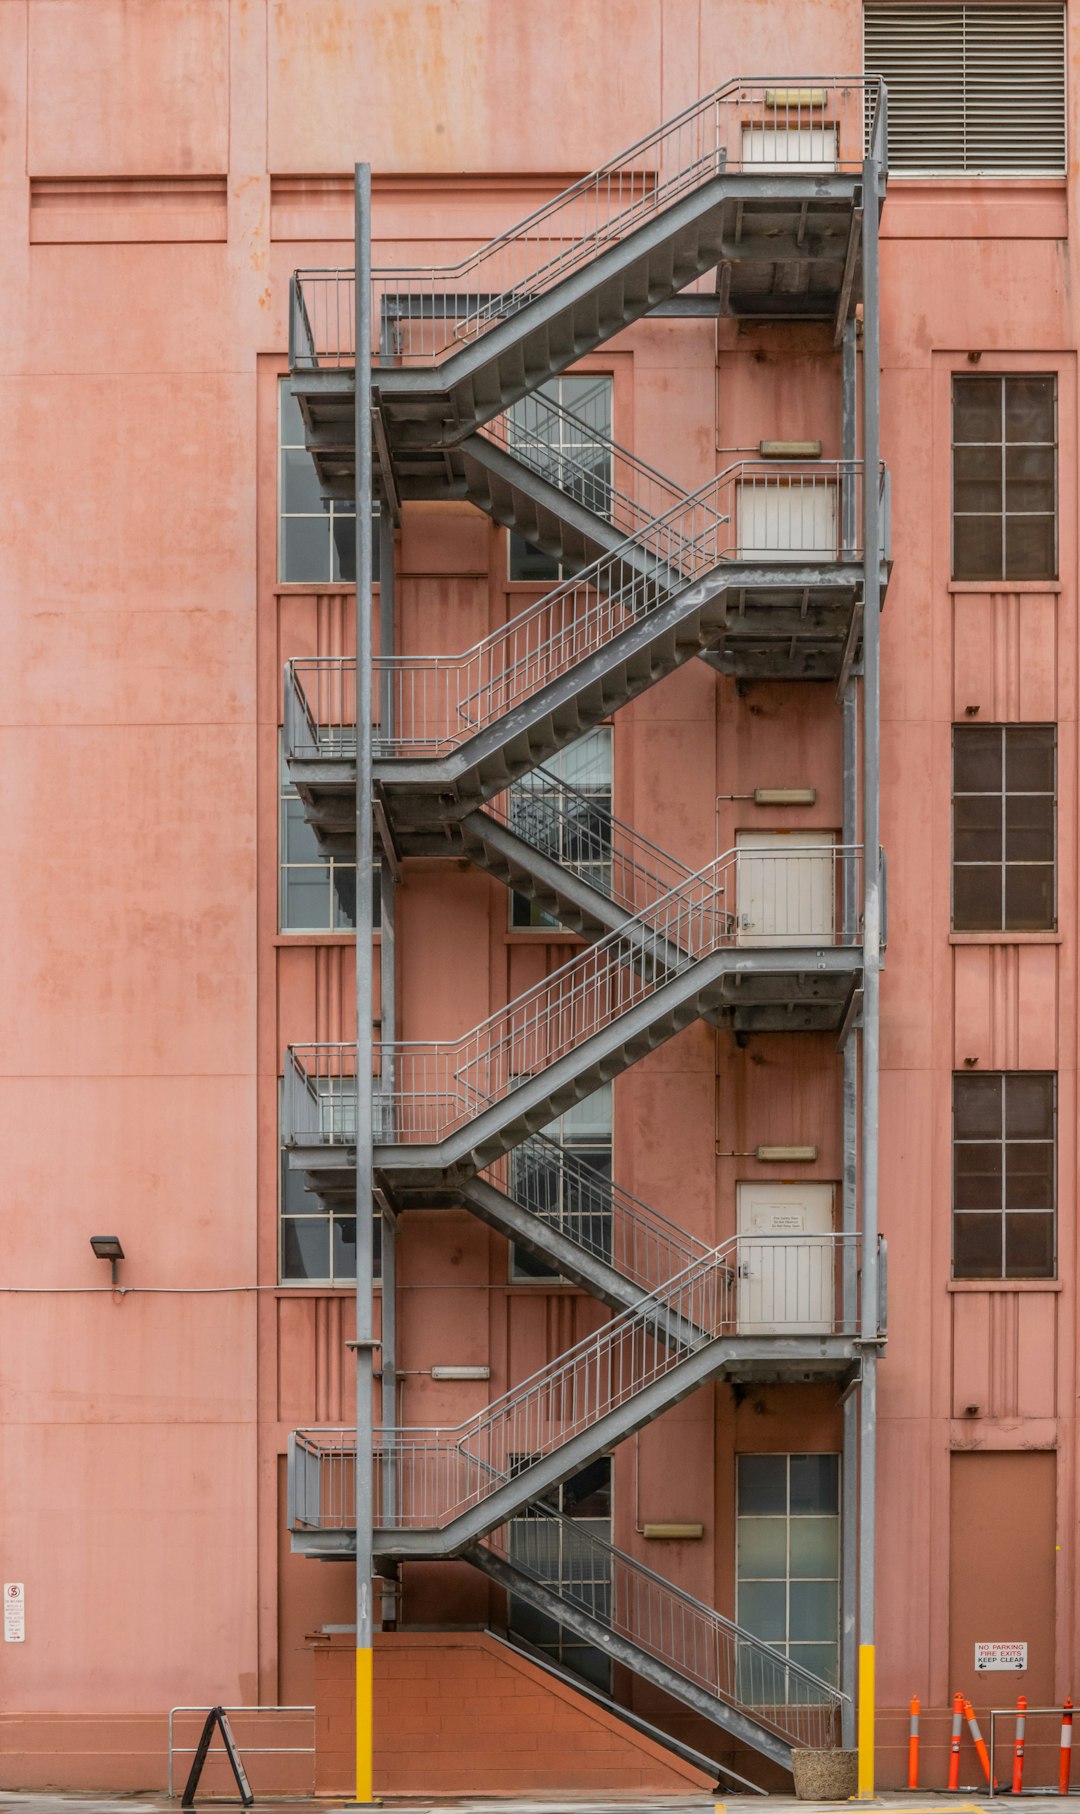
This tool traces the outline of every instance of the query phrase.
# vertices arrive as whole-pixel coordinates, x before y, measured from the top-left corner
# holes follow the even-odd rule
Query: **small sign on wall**
[[[1028,1664],[1028,1647],[1027,1642],[987,1641],[975,1643],[975,1668],[977,1672],[998,1671],[1016,1672],[1026,1671]]]
[[[25,1638],[25,1602],[24,1585],[20,1582],[6,1582],[3,1589],[4,1611],[4,1642],[23,1642]]]

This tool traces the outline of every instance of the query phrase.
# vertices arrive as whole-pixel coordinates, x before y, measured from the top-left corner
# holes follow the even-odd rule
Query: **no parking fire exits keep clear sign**
[[[25,1596],[23,1582],[5,1582],[3,1589],[4,1629],[4,1641],[17,1643],[25,1641]]]
[[[995,1671],[1025,1671],[1028,1666],[1028,1647],[1026,1642],[990,1641],[975,1643],[975,1667],[978,1672]]]

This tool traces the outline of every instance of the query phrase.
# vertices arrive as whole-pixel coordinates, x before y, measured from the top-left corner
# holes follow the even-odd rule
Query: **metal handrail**
[[[690,583],[723,565],[818,566],[860,560],[859,546],[839,548],[840,523],[861,520],[862,464],[839,461],[737,462],[461,654],[378,658],[374,663],[376,695],[388,702],[392,732],[377,727],[373,745],[379,758],[433,756],[449,753],[613,641],[624,630],[659,611]],[[286,667],[286,751],[294,756],[343,753],[350,720],[355,748],[355,658],[299,659]],[[310,698],[302,677],[315,676],[319,690]]]
[[[374,269],[372,276],[372,320],[379,324],[377,357],[432,363],[478,338],[494,322],[509,317],[688,194],[720,176],[735,172],[823,174],[861,169],[867,152],[885,166],[885,89],[877,76],[736,77],[696,102],[454,264]],[[308,269],[294,273],[290,338],[294,370],[354,365],[352,271]]]
[[[386,1488],[375,1493],[387,1524],[399,1529],[443,1529],[515,1479],[523,1479],[522,1504],[530,1497],[526,1471],[671,1374],[692,1354],[726,1338],[761,1342],[780,1335],[853,1336],[859,1332],[860,1235],[831,1233],[736,1235],[688,1266],[684,1271],[466,1420],[452,1426],[385,1426],[373,1432],[376,1475]],[[295,1431],[293,1441],[309,1459],[310,1472],[297,1471],[289,1515],[294,1528],[351,1529],[355,1516],[347,1465],[355,1455],[355,1429]],[[856,1290],[845,1289],[845,1271],[854,1275]]]
[[[484,1536],[483,1546],[554,1595],[646,1652],[718,1700],[747,1713],[794,1744],[828,1747],[838,1742],[838,1714],[846,1698],[839,1689],[603,1539],[581,1521],[568,1518],[540,1501],[531,1501],[524,1514]]]
[[[491,1163],[479,1174],[543,1225],[551,1227],[583,1251],[611,1266],[620,1276],[644,1292],[653,1293],[713,1250],[628,1192],[616,1182],[600,1175],[571,1150],[537,1133]]]
[[[562,868],[588,882],[626,912],[633,915],[691,880],[694,871],[612,814],[606,798],[585,794],[546,769],[532,769],[527,784],[519,785],[494,798],[476,813],[505,827],[540,854],[555,859]]]
[[[684,490],[612,439],[603,429],[537,391],[520,400],[511,410],[482,424],[478,432],[532,471],[628,537],[636,534],[686,497]],[[561,431],[557,441],[545,439],[555,428]],[[595,455],[599,455],[604,471],[598,471]],[[588,451],[584,455],[575,451],[575,446]]]
[[[438,1142],[588,1040],[669,982],[721,949],[732,947],[855,945],[861,937],[857,887],[843,888],[844,874],[861,865],[861,846],[791,845],[782,852],[744,847],[729,851],[637,913],[454,1042],[409,1041],[376,1046],[378,1074],[392,1076],[394,1089],[378,1093],[377,1106],[384,1119],[375,1137],[397,1143]],[[356,1081],[353,1043],[291,1046],[286,1062],[284,1123],[286,1143],[347,1144],[355,1141]],[[740,881],[760,903],[760,917],[752,924],[740,924]],[[802,866],[807,857],[818,865],[809,875]]]

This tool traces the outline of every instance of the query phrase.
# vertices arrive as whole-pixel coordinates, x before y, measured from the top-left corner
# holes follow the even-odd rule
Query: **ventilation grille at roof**
[[[885,80],[888,93],[888,159],[890,171],[903,174],[1060,175],[1065,172],[1065,12],[1063,4],[1031,0],[1025,4],[918,4],[869,1],[864,10],[864,70]]]

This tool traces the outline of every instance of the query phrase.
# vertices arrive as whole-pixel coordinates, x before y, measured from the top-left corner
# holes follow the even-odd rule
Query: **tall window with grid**
[[[802,1454],[741,1454],[737,1460],[737,1622],[783,1654],[834,1685],[838,1679],[839,1609],[839,1457],[833,1453]]]
[[[957,1279],[1003,1279],[1054,1278],[1056,1270],[1056,1075],[1051,1072],[1015,1072],[955,1074],[953,1093],[953,1273]]]
[[[954,726],[953,737],[953,928],[968,931],[1017,931],[1052,930],[1056,923],[1056,735],[1054,726],[1016,725]]]
[[[514,1200],[573,1241],[604,1258],[611,1253],[611,1198],[613,1123],[612,1086],[609,1082],[543,1129],[541,1139],[518,1146],[510,1153],[510,1187]],[[527,1283],[559,1280],[560,1274],[544,1260],[513,1242],[510,1251],[510,1275],[512,1282]]]
[[[952,389],[953,527],[952,574],[956,580],[1051,580],[1057,577],[1057,426],[1056,381],[1052,375],[954,375]]]

